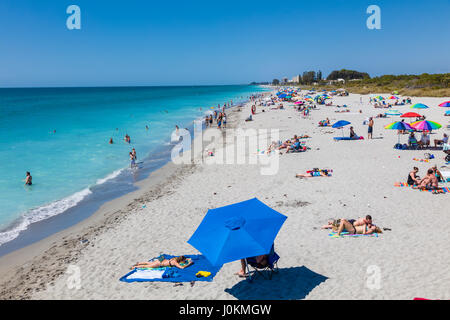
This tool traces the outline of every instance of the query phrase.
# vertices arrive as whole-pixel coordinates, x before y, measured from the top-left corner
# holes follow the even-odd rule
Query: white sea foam
[[[27,229],[30,224],[45,220],[49,218],[57,215],[76,205],[86,197],[93,192],[88,188],[75,193],[68,197],[50,203],[36,208],[31,209],[22,215],[16,223],[8,230],[4,232],[0,232],[0,246],[16,238],[23,231]]]
[[[109,180],[116,178],[124,169],[120,169],[113,172],[104,178],[98,179],[96,182],[97,185],[103,184]]]

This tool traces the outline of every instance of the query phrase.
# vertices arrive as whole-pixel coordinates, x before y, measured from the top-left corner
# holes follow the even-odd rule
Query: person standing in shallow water
[[[26,185],[30,185],[31,187],[32,183],[32,177],[30,173],[31,172],[26,172],[25,186]]]

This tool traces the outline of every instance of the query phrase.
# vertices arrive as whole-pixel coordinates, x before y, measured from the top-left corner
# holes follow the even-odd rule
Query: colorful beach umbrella
[[[396,122],[394,122],[384,127],[385,129],[398,130],[412,130],[413,128],[408,124],[404,122],[400,121]],[[398,135],[398,143],[400,143],[400,135]]]
[[[445,101],[447,102],[444,102],[440,104],[439,103],[439,107],[450,107],[450,101]]]
[[[421,103],[419,103],[412,105],[411,108],[418,109],[424,109],[429,108],[429,107]]]
[[[445,112],[446,117],[447,116],[450,115],[450,110],[449,110]]]
[[[189,243],[204,255],[213,266],[219,266],[225,263],[269,253],[277,235],[281,227],[287,218],[286,216],[276,211],[257,199],[257,197],[249,200],[218,208],[208,210],[208,211],[197,229],[188,241]]]
[[[396,121],[398,122],[394,122],[384,127],[385,129],[398,130],[411,130],[412,128],[409,124],[401,121]]]
[[[419,121],[411,123],[411,125],[414,129],[423,131],[425,130],[429,130],[427,131],[438,129],[442,127],[442,125],[436,122],[427,120],[422,120],[424,121]]]
[[[392,97],[387,98],[392,100],[395,99],[399,99],[399,98],[395,96],[390,96]]]

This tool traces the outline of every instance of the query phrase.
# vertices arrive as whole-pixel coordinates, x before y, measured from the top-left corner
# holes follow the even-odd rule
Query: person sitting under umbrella
[[[415,146],[413,145],[417,145],[417,143],[418,143],[416,138],[414,132],[411,132],[408,139],[408,143],[410,147]]]
[[[357,137],[357,136],[353,129],[353,126],[351,126],[350,129],[350,138],[352,139],[356,139]]]
[[[420,141],[418,141],[419,146],[422,148],[426,146],[427,147],[429,147],[430,143],[430,138],[426,131],[423,131]]]
[[[434,145],[437,149],[437,146],[443,144],[441,145],[449,143],[448,142],[448,136],[445,132],[443,135],[443,139],[442,140],[436,139],[434,141]]]
[[[262,255],[254,257],[258,268],[264,268],[269,265],[268,259],[269,255],[267,254],[263,255]],[[248,277],[248,275],[245,271],[247,265],[245,259],[241,259],[241,270],[238,272],[234,274],[238,275],[240,277]]]

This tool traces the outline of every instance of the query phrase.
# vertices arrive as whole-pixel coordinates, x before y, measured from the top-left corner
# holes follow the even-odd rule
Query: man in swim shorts
[[[373,130],[374,120],[373,122],[373,117],[371,117],[369,118],[368,127],[368,139],[372,139]]]

